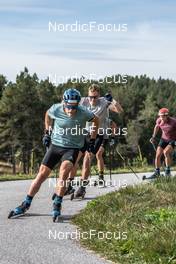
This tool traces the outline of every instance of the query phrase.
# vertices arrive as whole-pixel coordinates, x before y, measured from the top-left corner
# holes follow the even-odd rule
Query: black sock
[[[31,204],[33,197],[29,195],[27,195],[25,199],[26,202],[30,204]]]
[[[160,174],[160,168],[156,168],[155,171],[156,171],[159,176]]]

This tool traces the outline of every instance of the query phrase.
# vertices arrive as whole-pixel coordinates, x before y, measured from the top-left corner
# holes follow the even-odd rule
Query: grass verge
[[[18,174],[14,175],[10,174],[1,174],[0,177],[0,181],[4,181],[21,180],[25,180],[34,179],[36,176],[36,174],[32,175],[26,174]],[[138,168],[133,167],[133,169],[136,173],[145,172],[152,172],[154,170],[153,167],[149,166],[147,168],[147,166],[145,167],[136,167]],[[131,173],[131,170],[127,168],[119,168],[112,171],[112,174],[116,174]],[[91,174],[93,175],[97,173],[96,168],[95,170],[93,166]],[[81,170],[78,170],[77,175],[78,176],[82,175],[81,174]],[[109,174],[109,170],[105,170],[105,174],[107,175]],[[55,172],[53,172],[51,176],[51,177],[55,177]],[[176,170],[176,167],[172,167],[172,170]]]
[[[80,234],[85,234],[82,232],[88,232],[90,238],[81,237],[81,244],[95,251],[104,257],[116,263],[131,264],[135,263],[136,264],[157,264],[176,263],[176,176],[170,179],[162,178],[157,180],[152,184],[143,184],[133,187],[128,187],[119,191],[113,192],[95,199],[89,202],[88,203],[86,208],[73,218],[73,223],[77,225],[80,230]]]
[[[23,180],[27,180],[34,179],[36,177],[36,173],[35,175],[23,174],[18,174],[14,175],[10,174],[2,174],[4,175],[0,175],[0,182],[5,181],[10,181]],[[53,175],[52,173],[51,177],[55,177],[54,173]]]

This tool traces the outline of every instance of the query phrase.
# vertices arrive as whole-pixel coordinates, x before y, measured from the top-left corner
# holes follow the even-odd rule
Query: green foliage
[[[169,180],[165,178],[157,180],[152,184],[143,184],[135,186],[130,186],[97,198],[89,203],[86,208],[73,218],[73,222],[78,226],[81,232],[89,232],[89,230],[96,230],[97,235],[85,240],[81,239],[81,243],[87,247],[97,252],[101,255],[116,263],[131,264],[142,263],[140,264],[149,263],[153,264],[168,263],[175,263],[176,257],[176,199],[175,195],[176,187],[176,177]],[[98,232],[105,233],[109,232],[112,234],[116,233],[116,237],[112,236],[111,240],[105,236],[103,239],[99,239]]]
[[[152,211],[144,215],[145,220],[148,222],[156,224],[163,222],[165,222],[173,218],[175,218],[176,220],[176,211],[171,210],[173,209],[167,208],[160,208],[162,209]]]
[[[6,87],[7,82],[6,78],[2,75],[0,75],[0,99],[1,99],[3,92]]]
[[[8,151],[11,156],[11,162],[15,164],[17,160],[16,158],[18,157],[18,161],[23,163],[23,173],[29,173],[30,164],[32,152],[34,151],[36,156],[41,157],[41,152],[43,152],[43,148],[41,142],[41,138],[44,126],[44,115],[46,110],[56,101],[56,97],[55,92],[53,85],[46,80],[39,83],[36,73],[32,77],[25,67],[24,71],[19,74],[16,79],[16,84],[9,83],[4,91],[0,104],[0,144],[2,159],[4,152]]]

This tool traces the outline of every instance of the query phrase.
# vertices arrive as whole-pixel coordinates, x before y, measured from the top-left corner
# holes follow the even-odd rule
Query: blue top
[[[82,148],[84,144],[84,137],[86,133],[85,129],[86,123],[86,122],[91,120],[94,118],[94,114],[90,111],[86,110],[83,106],[78,106],[76,113],[71,117],[70,117],[65,113],[64,109],[63,104],[55,104],[51,106],[52,107],[48,110],[48,114],[52,120],[53,118],[54,120],[54,125],[51,137],[51,140],[52,144],[67,148]]]

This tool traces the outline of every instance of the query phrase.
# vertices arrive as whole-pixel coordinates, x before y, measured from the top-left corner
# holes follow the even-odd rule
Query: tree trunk
[[[23,150],[23,159],[22,157],[23,161],[23,173],[26,174],[27,174],[26,163],[26,153],[24,149]]]
[[[15,155],[14,146],[12,146],[12,172],[15,176],[16,172],[16,160]]]

